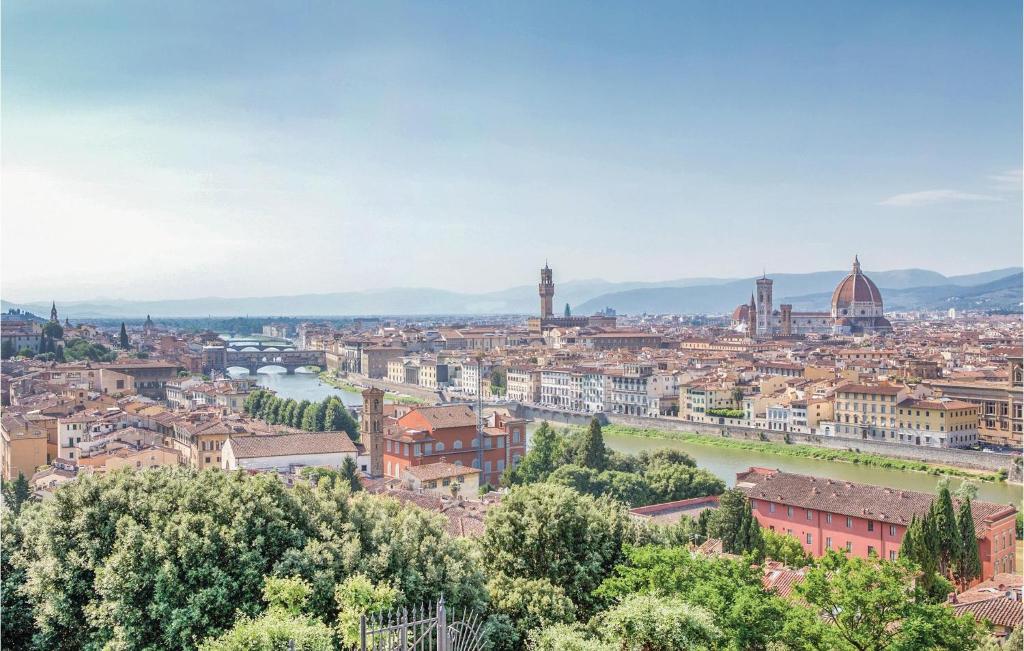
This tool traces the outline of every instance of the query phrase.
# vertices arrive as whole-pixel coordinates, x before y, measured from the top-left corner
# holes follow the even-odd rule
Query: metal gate
[[[482,630],[483,622],[477,612],[463,612],[461,618],[453,611],[450,618],[442,597],[436,604],[421,605],[410,609],[395,610],[370,616],[363,615],[360,619],[360,651],[481,651],[483,647]]]

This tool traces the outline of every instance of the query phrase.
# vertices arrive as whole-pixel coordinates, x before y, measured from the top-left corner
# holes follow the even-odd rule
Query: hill
[[[60,314],[74,319],[105,318],[143,318],[148,314],[165,317],[246,316],[314,316],[482,314],[534,314],[538,307],[537,287],[531,284],[491,292],[464,293],[432,288],[393,288],[369,291],[234,298],[208,297],[190,299],[149,301],[106,299],[59,303]],[[623,313],[726,313],[749,299],[754,279],[697,277],[654,282],[613,282],[597,279],[556,282],[555,308],[557,312],[568,302],[576,314],[589,314],[609,306]],[[868,273],[885,292],[887,303],[892,290],[945,288],[935,296],[955,295],[954,287],[975,287],[1021,272],[1012,268],[961,276],[947,277],[931,270],[911,269]],[[819,302],[818,294],[831,291],[847,271],[827,271],[802,274],[774,274],[776,303],[791,295],[809,302]],[[3,301],[0,310],[15,308],[48,314],[50,301],[22,303]],[[922,299],[934,299],[930,294],[918,292]],[[826,300],[813,306],[820,309],[828,304]]]

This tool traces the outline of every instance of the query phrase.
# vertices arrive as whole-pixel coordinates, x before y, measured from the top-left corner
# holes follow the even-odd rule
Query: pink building
[[[904,532],[914,517],[921,518],[928,510],[935,496],[931,494],[789,473],[764,468],[752,467],[737,474],[737,487],[745,492],[751,500],[752,511],[761,526],[797,538],[807,552],[816,557],[824,555],[828,549],[846,550],[854,556],[865,557],[872,553],[883,559],[897,559]],[[1015,571],[1015,506],[974,501],[972,507],[982,566],[982,579],[988,579],[998,573]]]

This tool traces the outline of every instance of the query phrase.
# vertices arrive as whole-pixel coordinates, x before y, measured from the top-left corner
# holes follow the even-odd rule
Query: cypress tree
[[[961,503],[957,521],[959,536],[959,552],[954,564],[954,574],[957,582],[962,590],[967,588],[973,579],[981,576],[981,564],[970,499],[965,499]]]
[[[600,471],[604,470],[606,459],[606,450],[603,438],[601,424],[595,416],[591,421],[580,452],[580,465]]]
[[[120,348],[127,350],[130,346],[130,341],[128,335],[126,331],[126,327],[123,321],[120,327],[119,342]]]
[[[939,570],[942,575],[949,577],[951,573],[953,561],[959,557],[961,542],[951,495],[948,487],[944,486],[940,490],[938,498],[932,505],[932,518],[935,529],[936,548]]]

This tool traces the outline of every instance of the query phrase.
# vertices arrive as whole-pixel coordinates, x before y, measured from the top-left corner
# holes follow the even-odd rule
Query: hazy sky
[[[856,251],[867,269],[920,267],[958,274],[1020,263],[1022,254],[1021,187],[1021,12],[1019,0],[972,2],[481,2],[132,2],[8,0],[3,3],[2,291],[9,300],[270,295],[417,285],[480,291],[536,282],[536,269],[548,258],[559,280],[600,277],[612,280],[651,280],[845,268]]]

